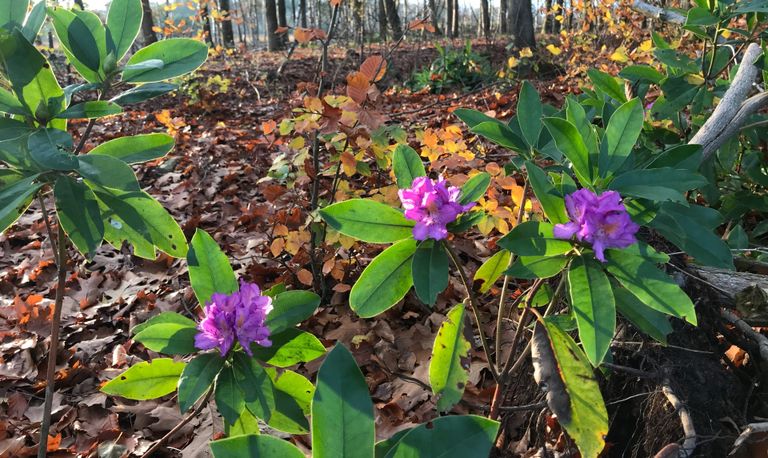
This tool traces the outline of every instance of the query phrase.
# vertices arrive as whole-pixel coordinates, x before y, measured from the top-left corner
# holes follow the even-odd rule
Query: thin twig
[[[648,378],[652,379],[658,377],[658,373],[654,372],[645,371],[631,367],[614,364],[613,363],[603,362],[602,366],[609,369],[620,372],[624,372],[633,376],[641,378]]]
[[[148,458],[155,451],[166,442],[177,432],[198,415],[200,414],[207,404],[213,392],[213,388],[210,388],[203,400],[193,412],[188,415],[164,436],[153,444],[142,456],[141,458]]]
[[[546,401],[542,401],[540,402],[531,404],[516,406],[499,406],[499,410],[506,412],[513,412],[533,410],[537,410],[546,407],[547,405]]]
[[[682,401],[677,396],[671,388],[669,379],[665,379],[662,385],[662,391],[679,416],[685,436],[684,441],[680,448],[679,453],[679,458],[686,458],[692,456],[697,446],[697,438],[695,429],[693,419],[688,409]]]

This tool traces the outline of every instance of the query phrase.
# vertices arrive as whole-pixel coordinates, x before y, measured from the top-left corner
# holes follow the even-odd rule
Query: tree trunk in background
[[[75,0],[74,2],[76,6],[78,6],[81,10],[85,10],[84,3],[83,5],[83,0]]]
[[[354,33],[357,45],[360,49],[360,56],[362,59],[362,52],[364,44],[365,22],[365,10],[364,8],[365,4],[364,0],[353,0],[352,7],[353,11],[352,12],[354,23],[355,33]]]
[[[268,46],[268,51],[279,51],[282,47],[282,42],[281,37],[276,34],[278,26],[277,8],[275,0],[265,0],[265,17]]]
[[[148,0],[141,0],[141,2],[143,9],[142,34],[145,46],[146,45],[157,42],[157,37],[153,30],[154,24],[151,7]]]
[[[439,21],[437,5],[436,0],[428,0],[428,4],[430,13],[431,23],[435,30],[435,35],[440,35],[441,31],[439,25]]]
[[[305,28],[307,28],[307,0],[300,0],[299,7],[299,21],[300,27]]]
[[[490,40],[490,21],[489,0],[481,0],[481,13],[482,29],[483,35],[486,40]]]
[[[213,43],[211,33],[210,19],[209,12],[209,7],[207,1],[200,1],[200,16],[203,30],[204,38],[207,44],[212,47]]]
[[[384,0],[386,14],[390,29],[392,32],[393,40],[399,39],[402,35],[402,30],[399,16],[396,5],[395,0]]]
[[[453,8],[452,21],[453,19],[453,33],[452,37],[459,37],[460,27],[459,2],[459,0],[453,0],[452,4]]]
[[[531,0],[511,0],[509,13],[510,21],[510,31],[514,37],[514,44],[518,49],[529,48],[535,48],[535,36]]]
[[[219,0],[219,7],[223,16],[221,24],[222,39],[223,43],[226,48],[234,48],[234,38],[233,27],[231,17],[231,13],[230,0]]]
[[[453,6],[453,2],[458,0],[446,0],[446,37],[451,38],[453,37],[453,17],[452,17],[454,10]]]
[[[544,9],[544,19],[542,24],[541,33],[552,33],[552,22],[554,18],[554,15],[552,11],[553,1],[551,0],[545,0]]]
[[[380,40],[386,40],[387,34],[387,26],[386,9],[384,4],[384,0],[378,0],[377,5],[377,12]]]
[[[283,28],[287,27],[286,4],[286,0],[276,0],[277,8],[278,27]],[[288,33],[284,33],[277,35],[284,47],[287,43],[288,37]]]
[[[508,2],[511,0],[500,0],[499,17],[499,26],[500,24],[499,30],[500,34],[504,35],[508,33]]]

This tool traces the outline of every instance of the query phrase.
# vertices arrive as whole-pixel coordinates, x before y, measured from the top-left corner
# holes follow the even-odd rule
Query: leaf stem
[[[459,262],[458,257],[449,243],[443,243],[450,258],[457,270],[461,280],[466,290],[467,296],[465,302],[468,302],[472,311],[484,352],[485,353],[489,368],[495,381],[498,383],[499,379],[499,375],[492,357],[490,346],[482,326],[482,322],[480,318],[476,299],[467,276]]]

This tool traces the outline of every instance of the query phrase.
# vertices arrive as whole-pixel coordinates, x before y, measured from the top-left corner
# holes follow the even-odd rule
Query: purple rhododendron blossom
[[[204,350],[219,348],[221,355],[225,356],[237,340],[246,352],[252,356],[250,345],[254,342],[261,346],[267,347],[271,346],[270,332],[265,323],[267,315],[272,309],[272,298],[262,295],[258,285],[241,281],[239,290],[231,294],[214,293],[204,310],[206,316],[198,325],[198,332],[195,338],[195,347]]]
[[[566,208],[571,221],[564,224],[555,224],[554,229],[554,237],[561,239],[570,239],[575,235],[577,240],[590,243],[598,260],[605,262],[604,250],[608,248],[626,248],[637,241],[635,235],[640,227],[632,221],[621,200],[621,196],[615,191],[607,191],[598,195],[587,189],[581,189],[565,197]]]
[[[459,187],[449,186],[447,181],[441,176],[435,181],[425,176],[414,178],[411,188],[399,190],[398,194],[405,211],[405,217],[416,222],[413,231],[413,235],[416,240],[424,240],[428,238],[439,240],[447,238],[448,233],[446,225],[455,221],[459,215],[471,209],[476,204],[474,202],[463,205],[458,202],[461,191]]]

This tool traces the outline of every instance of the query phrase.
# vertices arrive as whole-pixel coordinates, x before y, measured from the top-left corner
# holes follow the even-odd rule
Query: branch
[[[685,24],[686,20],[686,16],[677,12],[652,5],[641,0],[636,0],[632,3],[631,8],[640,13],[646,16],[663,21],[681,25]]]
[[[721,317],[733,325],[747,337],[754,341],[758,344],[759,351],[761,358],[768,363],[768,337],[765,336],[754,330],[753,327],[737,316],[729,310],[721,309],[720,313]]]
[[[748,425],[742,432],[735,442],[732,450],[729,456],[734,456],[745,443],[753,434],[762,433],[768,432],[768,422],[764,422],[762,423],[753,423]]]
[[[679,416],[685,436],[684,442],[679,449],[678,456],[682,458],[692,457],[697,445],[697,438],[692,417],[688,409],[680,399],[675,394],[670,385],[669,380],[665,379],[662,385],[662,391]]]

